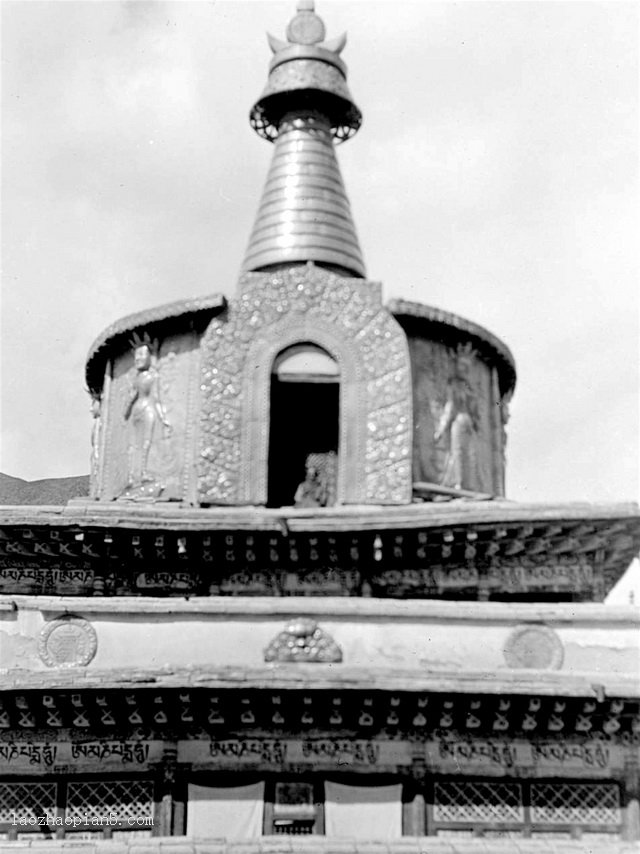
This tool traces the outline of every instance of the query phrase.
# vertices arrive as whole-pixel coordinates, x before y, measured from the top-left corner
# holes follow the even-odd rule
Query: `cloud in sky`
[[[425,302],[468,316],[501,336],[515,353],[519,373],[509,437],[509,496],[521,500],[629,500],[638,495],[637,96],[637,7],[631,3],[324,3],[317,4],[331,36],[348,29],[349,86],[365,117],[361,132],[338,151],[370,277],[384,282],[386,294]],[[232,294],[268,167],[270,147],[249,130],[247,112],[265,85],[269,58],[264,31],[282,36],[294,3],[16,2],[3,2],[3,357],[2,470],[27,479],[87,472],[91,421],[83,385],[83,362],[91,340],[117,317],[156,304],[206,292]]]

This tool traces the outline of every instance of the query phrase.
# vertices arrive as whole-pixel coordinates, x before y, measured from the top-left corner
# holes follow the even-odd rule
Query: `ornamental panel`
[[[91,623],[84,619],[73,615],[66,615],[48,622],[43,628],[38,641],[38,652],[43,662],[50,667],[83,667],[89,664],[96,654],[97,646],[97,635]]]
[[[345,279],[311,264],[270,274],[248,273],[241,279],[242,294],[231,304],[227,313],[213,319],[202,341],[201,409],[200,422],[199,501],[206,504],[266,504],[267,494],[271,372],[275,358],[284,349],[299,342],[319,345],[337,362],[340,373],[340,416],[337,503],[405,504],[411,502],[411,379],[407,340],[398,323],[382,305],[379,287],[361,279]]]
[[[265,651],[264,661],[289,662],[311,662],[336,663],[342,661],[342,651],[330,635],[320,628],[316,622],[310,619],[300,618],[290,622],[285,629],[274,638]]]
[[[564,647],[557,633],[548,627],[539,625],[523,625],[514,629],[507,639],[504,648],[504,657],[508,666],[512,668],[535,669],[560,669],[562,665],[564,656]]]

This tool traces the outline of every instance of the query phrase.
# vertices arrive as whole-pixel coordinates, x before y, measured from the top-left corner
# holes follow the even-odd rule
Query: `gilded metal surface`
[[[267,499],[268,435],[270,420],[271,373],[275,358],[289,346],[305,341],[323,348],[338,364],[340,372],[340,422],[337,504],[411,504],[411,430],[412,418],[411,375],[406,336],[383,306],[377,284],[358,278],[344,278],[310,264],[267,273],[247,273],[241,279],[241,295],[231,303],[224,320],[213,320],[202,340],[199,501],[208,504],[264,504]]]
[[[329,121],[320,116],[309,114],[286,118],[281,125],[264,191],[243,264],[243,271],[257,271],[276,264],[311,261],[344,269],[347,274],[365,277],[365,268],[348,200],[335,154]]]
[[[267,86],[250,113],[250,121],[256,133],[273,142],[278,136],[282,119],[292,109],[310,108],[321,110],[328,120],[332,135],[341,142],[353,135],[360,126],[362,119],[360,111],[354,103],[346,83],[346,66],[339,56],[346,43],[346,34],[325,42],[325,26],[309,3],[309,8],[298,7],[298,12],[286,29],[287,42],[268,34],[268,41],[274,55],[270,63]]]
[[[463,342],[468,339],[488,363],[495,364],[498,371],[500,392],[502,396],[513,394],[516,381],[516,367],[514,358],[507,345],[496,336],[478,324],[453,313],[427,305],[402,299],[391,299],[387,305],[388,310],[403,324],[414,319],[421,323],[415,328],[420,330],[420,337],[426,340],[449,340],[453,332],[464,333],[464,339],[461,335],[459,340]]]
[[[105,366],[108,357],[115,349],[127,350],[133,333],[146,329],[156,337],[170,329],[173,332],[194,327],[204,327],[213,314],[222,311],[226,306],[226,299],[222,294],[180,300],[148,309],[120,318],[103,331],[93,343],[87,357],[85,379],[89,391],[95,395],[100,395],[104,378]]]

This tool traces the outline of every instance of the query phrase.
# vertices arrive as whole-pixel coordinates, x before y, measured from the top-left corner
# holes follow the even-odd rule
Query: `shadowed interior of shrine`
[[[271,378],[270,399],[268,475],[268,507],[292,506],[307,507],[331,506],[335,503],[337,490],[337,461],[339,437],[339,403],[340,381],[338,364],[321,348],[307,343],[287,349],[276,358]]]

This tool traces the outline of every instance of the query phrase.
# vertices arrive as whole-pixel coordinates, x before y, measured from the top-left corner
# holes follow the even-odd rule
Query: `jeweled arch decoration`
[[[299,618],[291,621],[271,642],[265,650],[264,657],[265,662],[304,662],[337,663],[341,662],[343,657],[342,651],[334,639],[313,620],[306,618]]]
[[[398,323],[382,304],[380,285],[363,279],[341,277],[311,263],[271,273],[245,273],[240,281],[240,296],[230,303],[228,311],[212,320],[202,341],[200,444],[198,482],[200,503],[265,505],[267,493],[271,371],[278,353],[297,343],[307,342],[323,348],[338,364],[340,372],[340,411],[337,504],[403,504],[411,502],[411,446],[412,442],[411,375],[407,339]]]

